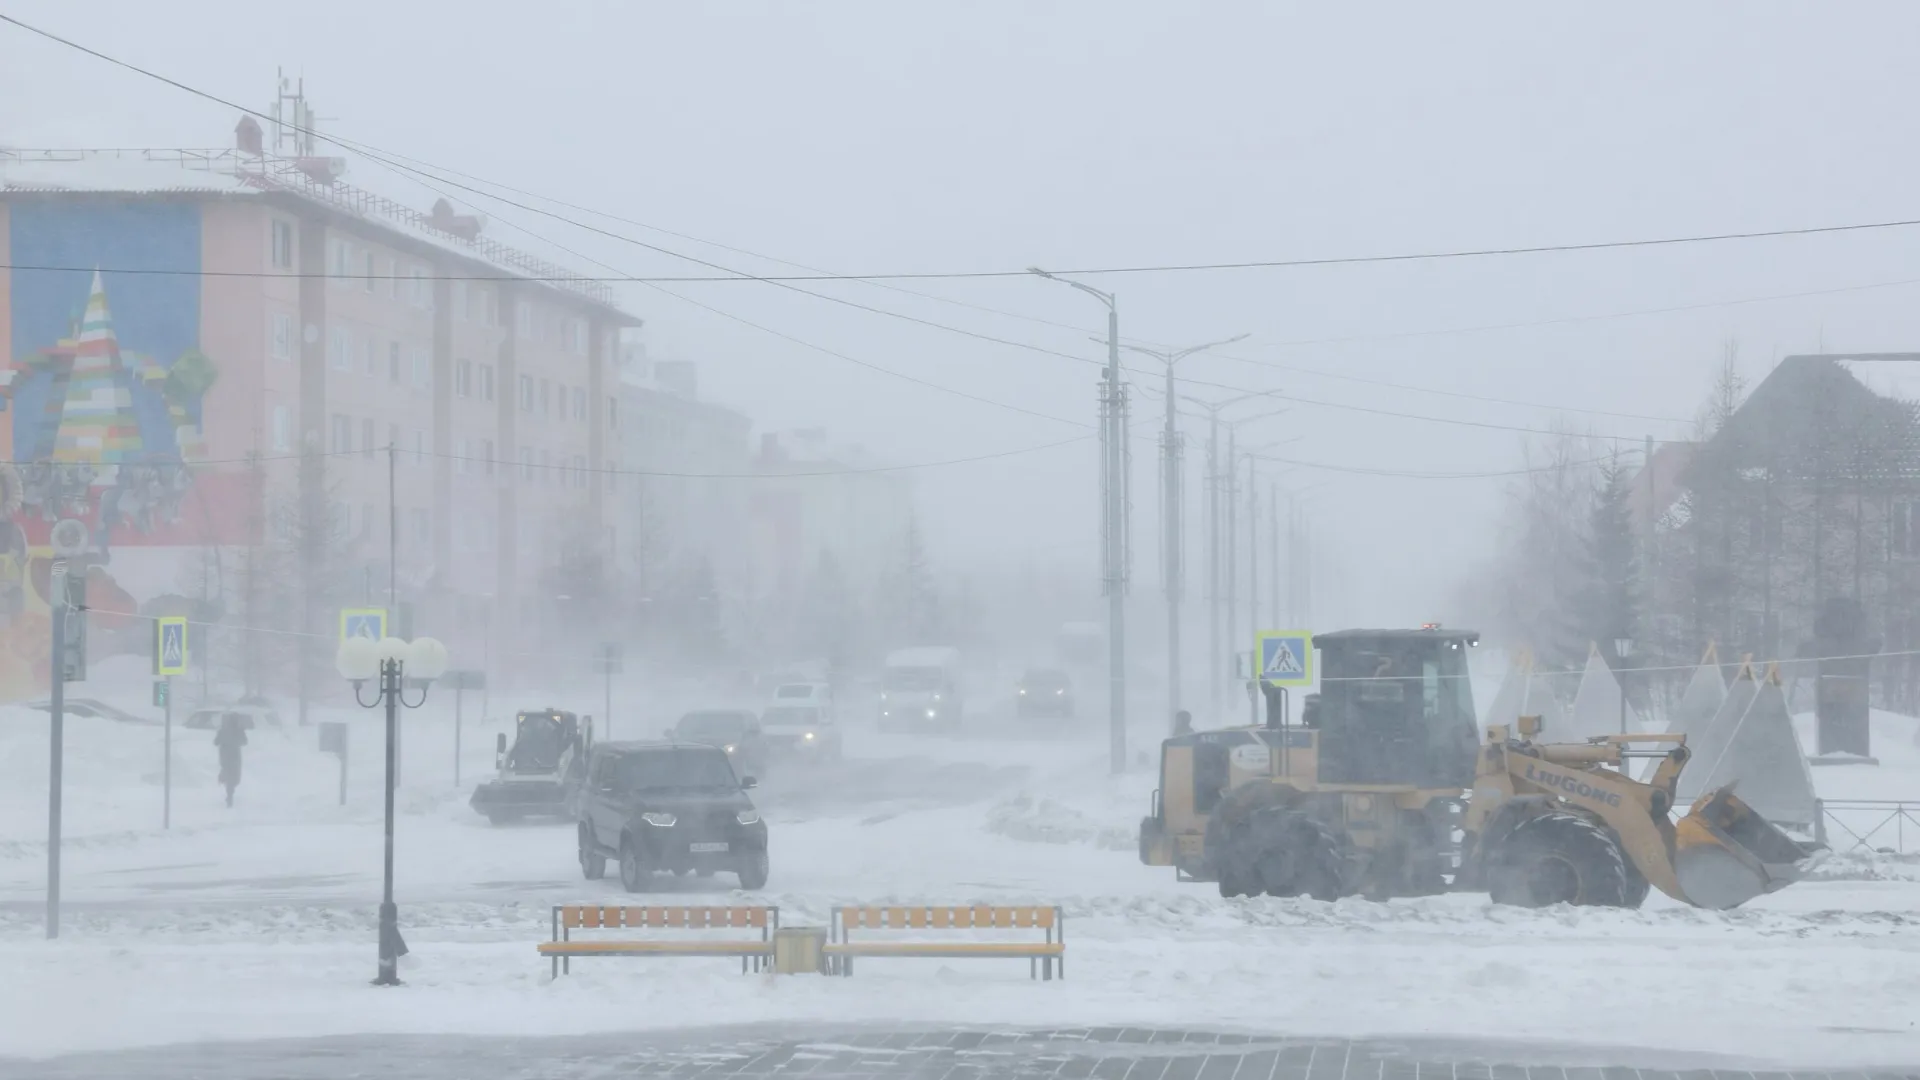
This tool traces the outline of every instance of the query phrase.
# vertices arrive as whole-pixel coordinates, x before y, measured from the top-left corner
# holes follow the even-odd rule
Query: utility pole
[[[1207,506],[1209,650],[1207,662],[1211,715],[1218,716],[1222,689],[1220,635],[1221,569],[1220,565],[1221,547],[1219,532],[1220,518],[1220,479],[1218,474],[1219,428],[1218,410],[1214,410],[1210,416],[1206,482]]]
[[[1225,504],[1224,541],[1224,591],[1226,602],[1226,615],[1224,625],[1228,648],[1225,660],[1231,666],[1239,651],[1232,639],[1237,630],[1237,453],[1236,432],[1233,425],[1229,425],[1227,451],[1224,461],[1222,498]]]
[[[1126,432],[1116,297],[1112,294],[1034,267],[1028,270],[1039,277],[1058,281],[1099,300],[1108,308],[1107,333],[1108,362],[1102,387],[1104,447],[1102,485],[1104,500],[1103,586],[1108,602],[1110,771],[1117,774],[1124,770],[1126,751],[1125,652],[1126,526]]]
[[[59,937],[60,916],[64,727],[64,683],[66,679],[66,626],[68,599],[68,559],[58,558],[51,566],[51,589],[50,724],[50,782],[49,791],[46,918],[45,932],[48,940]]]
[[[1249,629],[1245,640],[1252,646],[1260,630],[1259,601],[1260,596],[1258,567],[1259,561],[1258,535],[1257,480],[1255,463],[1249,457],[1248,519],[1249,607]],[[1255,726],[1259,726],[1259,692],[1249,693],[1250,722]],[[1257,657],[1254,674],[1258,678]]]
[[[1285,622],[1287,628],[1294,628],[1292,623],[1286,620],[1286,614],[1281,604],[1281,545],[1279,484],[1275,482],[1270,484],[1269,511],[1269,524],[1271,612],[1276,622]]]
[[[1233,337],[1175,350],[1128,345],[1124,348],[1158,359],[1165,367],[1165,416],[1161,442],[1162,464],[1162,535],[1163,579],[1167,602],[1168,704],[1167,717],[1170,731],[1174,718],[1182,708],[1182,688],[1180,607],[1184,583],[1183,532],[1184,528],[1183,439],[1177,428],[1177,395],[1174,376],[1176,364],[1181,360],[1203,351],[1242,340],[1249,335],[1241,334]]]

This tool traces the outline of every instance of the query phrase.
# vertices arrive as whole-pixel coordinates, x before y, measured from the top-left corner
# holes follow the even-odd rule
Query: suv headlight
[[[761,819],[757,811],[749,809],[737,812],[736,817],[736,821],[742,825],[750,825],[758,823]]]
[[[659,827],[672,827],[678,822],[675,814],[663,812],[649,812],[642,814],[642,818],[647,824]]]
[[[726,744],[723,749],[725,753],[731,754],[736,752],[736,746],[732,744]]]

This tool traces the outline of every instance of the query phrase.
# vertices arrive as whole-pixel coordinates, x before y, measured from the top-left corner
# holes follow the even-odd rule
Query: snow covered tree
[[[1614,640],[1620,637],[1637,638],[1639,630],[1637,543],[1629,499],[1631,471],[1616,456],[1600,467],[1598,484],[1584,537],[1584,587],[1569,621],[1582,638],[1597,643],[1619,669],[1627,658],[1615,654]]]

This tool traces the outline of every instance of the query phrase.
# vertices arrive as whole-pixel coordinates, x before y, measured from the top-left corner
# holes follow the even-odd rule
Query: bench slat
[[[538,943],[538,953],[547,956],[571,956],[641,954],[728,956],[772,955],[771,943],[760,941],[574,941]]]
[[[942,957],[999,956],[1014,958],[1064,956],[1064,944],[1056,942],[1005,943],[957,942],[890,942],[859,941],[847,943],[830,943],[823,947],[827,955],[850,956]]]

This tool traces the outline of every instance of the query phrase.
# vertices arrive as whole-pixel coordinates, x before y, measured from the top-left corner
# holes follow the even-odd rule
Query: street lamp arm
[[[367,680],[355,679],[352,683],[356,702],[364,708],[373,708],[381,704],[383,691],[377,690],[375,698],[372,702],[365,701],[362,696],[362,687]]]
[[[1116,307],[1114,295],[1072,279],[1061,277],[1037,267],[1029,267],[1028,272],[1045,279],[1059,282],[1095,297],[1112,310]]]
[[[1232,337],[1190,347],[1172,354],[1171,361],[1177,361],[1191,355],[1221,346],[1235,343],[1243,340],[1251,335],[1242,333]]]

